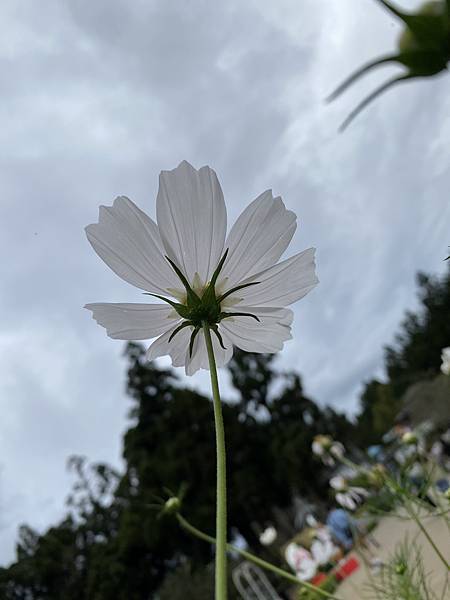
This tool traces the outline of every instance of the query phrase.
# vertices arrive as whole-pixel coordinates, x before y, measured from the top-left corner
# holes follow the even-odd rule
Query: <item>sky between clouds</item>
[[[230,225],[250,201],[269,187],[299,216],[299,226],[288,254],[316,245],[320,286],[295,306],[294,338],[278,358],[279,368],[299,370],[311,398],[354,413],[362,381],[382,374],[383,345],[391,340],[405,309],[416,307],[414,275],[419,270],[441,273],[449,239],[450,77],[446,74],[431,81],[406,84],[390,92],[359,117],[343,136],[336,128],[356,102],[391,73],[390,68],[371,75],[331,106],[322,101],[335,85],[361,63],[392,49],[399,29],[397,23],[372,0],[193,1],[44,1],[5,0],[0,7],[0,48],[2,99],[0,106],[1,235],[0,424],[0,565],[12,561],[18,523],[26,522],[40,530],[61,516],[71,481],[65,470],[66,456],[79,453],[120,466],[121,440],[130,403],[126,397],[123,343],[110,340],[82,308],[87,301],[142,301],[141,293],[116,277],[96,256],[85,239],[83,226],[97,220],[99,204],[110,204],[117,195],[127,195],[154,218],[159,170],[173,168],[184,158],[198,168],[206,163],[216,170],[224,190]],[[187,383],[207,392],[208,377],[204,371]]]

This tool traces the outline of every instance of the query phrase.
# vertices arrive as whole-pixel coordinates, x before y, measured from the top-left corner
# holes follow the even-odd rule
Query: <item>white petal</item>
[[[203,333],[199,332],[195,340],[191,357],[189,353],[189,348],[186,352],[185,357],[185,369],[186,375],[191,376],[201,368],[204,368],[203,365],[208,362],[206,346],[204,340]]]
[[[342,506],[352,511],[354,511],[357,507],[356,503],[354,501],[349,494],[342,493],[338,493],[335,497],[337,502]]]
[[[129,283],[137,287],[153,293],[167,294],[167,288],[177,288],[182,289],[182,284],[165,258],[162,244],[157,225],[129,199],[125,197],[117,197],[112,207],[101,206],[99,212],[99,222],[86,227],[86,234],[95,251],[116,274]]]
[[[188,351],[186,355],[186,375],[192,375],[201,368],[204,369],[209,370],[209,364],[207,351],[204,336],[202,331],[200,331],[194,343],[192,358],[190,357]],[[216,366],[219,367],[224,366],[231,358],[233,354],[233,343],[227,334],[222,328],[220,323],[219,329],[225,348],[225,350],[221,347],[217,337],[212,331],[211,334]]]
[[[332,477],[329,482],[330,486],[334,489],[338,491],[343,491],[346,487],[346,481],[343,476],[338,475],[333,477]]]
[[[256,315],[260,320],[262,324],[271,324],[276,323],[289,326],[292,325],[294,314],[291,309],[274,307],[248,306],[240,304],[238,306],[223,310],[226,312],[231,312],[236,311],[248,313]],[[255,324],[258,322],[254,321],[252,322]]]
[[[281,350],[285,341],[292,338],[289,325],[292,321],[292,311],[285,309],[266,309],[259,307],[243,307],[242,312],[247,312],[255,314],[259,317],[260,323],[250,317],[239,317],[225,318],[220,324],[221,328],[226,331],[233,344],[245,351],[261,353],[273,353]]]
[[[167,254],[181,269],[191,284],[197,272],[203,285],[207,282],[216,268],[222,256],[226,231],[226,210],[222,191],[215,172],[206,166],[197,171],[184,160],[175,170],[161,172],[157,202],[157,220],[162,240]]]
[[[260,283],[241,290],[235,294],[241,298],[241,303],[247,305],[281,307],[289,305],[303,297],[316,286],[319,281],[315,273],[314,248],[310,248],[263,271],[242,282],[246,283],[256,281]],[[236,311],[240,310],[241,304],[234,307]]]
[[[227,288],[233,287],[242,280],[275,264],[289,245],[296,228],[296,216],[293,212],[286,209],[280,197],[274,198],[270,189],[262,194],[247,207],[239,217],[233,226],[226,240],[225,247],[229,250],[227,258],[222,271],[220,280],[228,277]]]
[[[184,366],[185,362],[186,349],[188,348],[192,329],[191,327],[187,327],[181,330],[169,341],[170,336],[180,324],[179,322],[154,341],[146,352],[146,359],[149,361],[161,356],[170,355],[172,359],[173,366]]]
[[[92,311],[92,317],[96,320],[98,324],[106,328],[108,336],[114,339],[129,340],[140,340],[149,339],[160,335],[172,327],[174,321],[170,316],[174,312],[171,306],[155,304],[101,303],[91,303],[84,307]]]

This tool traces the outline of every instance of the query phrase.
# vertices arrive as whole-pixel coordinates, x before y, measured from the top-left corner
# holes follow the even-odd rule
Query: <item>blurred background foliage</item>
[[[170,518],[158,518],[149,506],[165,487],[177,490],[184,481],[188,486],[182,511],[196,527],[212,533],[215,520],[215,442],[210,399],[181,385],[174,371],[145,363],[143,346],[130,343],[125,350],[128,360],[128,392],[134,402],[123,444],[124,472],[119,473],[105,464],[89,463],[84,457],[73,457],[67,462],[76,479],[67,504],[67,516],[41,535],[24,525],[19,532],[16,562],[0,571],[0,598],[7,600],[78,600],[82,598],[97,600],[146,600],[150,598],[188,598],[188,588],[195,589],[195,599],[211,598],[213,550],[206,544],[188,536]],[[407,314],[392,345],[385,350],[386,381],[367,381],[360,400],[360,412],[352,422],[329,407],[321,407],[305,395],[299,374],[278,370],[272,356],[236,352],[228,368],[239,399],[223,406],[228,450],[229,496],[229,539],[242,539],[261,556],[267,551],[258,542],[260,532],[271,521],[287,540],[298,527],[298,501],[326,509],[329,471],[313,459],[310,449],[315,434],[328,433],[351,449],[377,443],[406,405],[420,407],[421,390],[434,385],[448,406],[449,378],[440,373],[441,349],[450,344],[450,267],[441,278],[418,274],[419,311]]]

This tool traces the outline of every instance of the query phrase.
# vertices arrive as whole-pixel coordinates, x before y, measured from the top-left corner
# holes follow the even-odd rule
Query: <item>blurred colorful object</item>
[[[345,129],[356,116],[370,103],[384,92],[398,83],[420,77],[430,77],[445,70],[450,59],[450,0],[434,0],[425,2],[416,13],[406,13],[385,0],[376,0],[403,22],[404,28],[398,40],[398,51],[370,62],[359,69],[348,78],[328,97],[329,102],[336,98],[354,82],[373,68],[383,64],[396,63],[406,68],[406,71],[390,79],[377,88],[358,104],[341,125],[340,130]]]
[[[450,347],[447,347],[442,349],[441,358],[442,362],[441,367],[441,372],[447,375],[450,375]]]
[[[341,563],[338,567],[335,573],[336,578],[341,581],[350,575],[359,568],[359,562],[356,557],[352,556]]]

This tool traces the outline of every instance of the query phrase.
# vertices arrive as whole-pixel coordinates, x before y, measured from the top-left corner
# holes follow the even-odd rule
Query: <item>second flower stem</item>
[[[218,383],[216,364],[215,359],[210,330],[207,323],[203,321],[203,330],[208,356],[213,400],[214,410],[216,441],[217,485],[216,492],[216,540],[215,579],[215,600],[227,600],[227,524],[226,491],[226,461],[225,438],[221,402]]]

